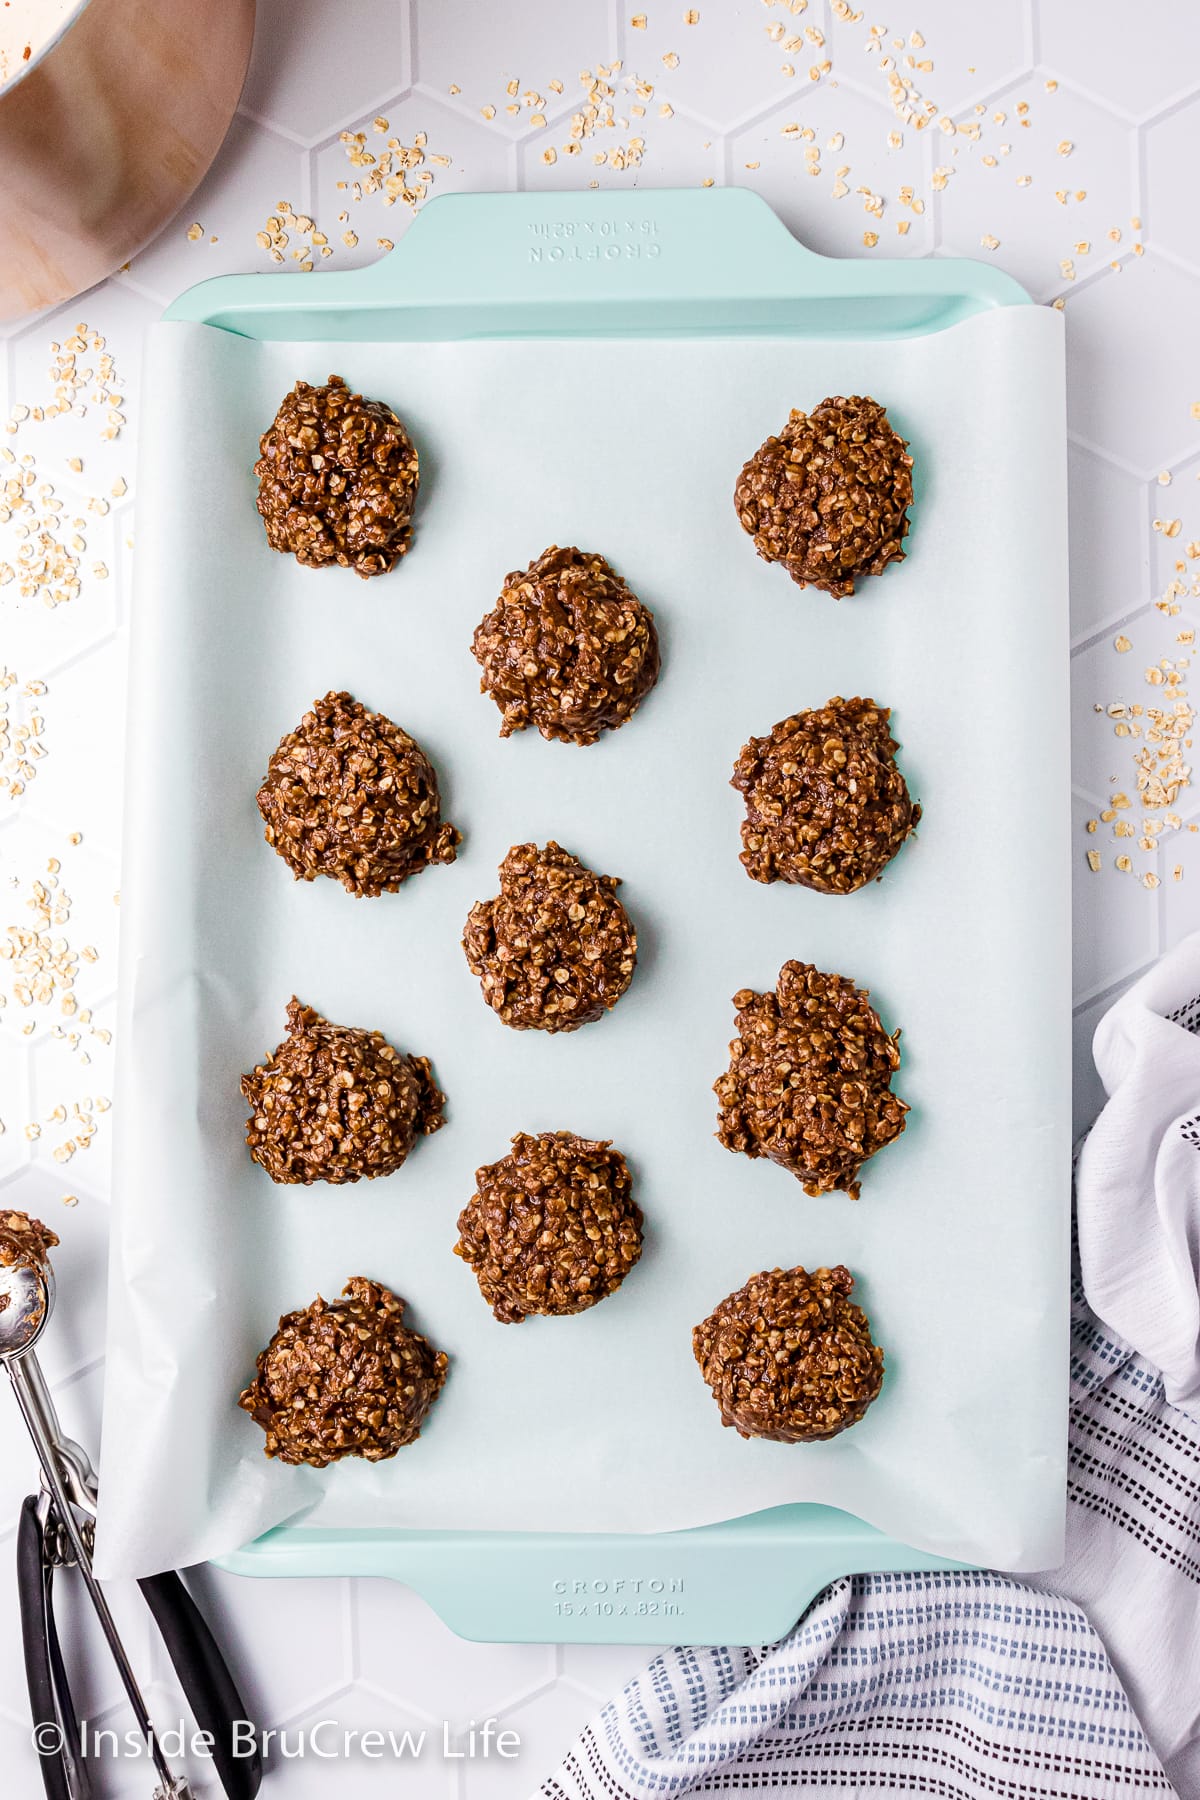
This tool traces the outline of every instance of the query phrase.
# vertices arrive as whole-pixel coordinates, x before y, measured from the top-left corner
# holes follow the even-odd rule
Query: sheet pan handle
[[[821,256],[798,241],[759,196],[743,188],[550,194],[450,195],[428,202],[395,251],[363,269],[291,278],[275,275],[218,278],[187,291],[166,314],[259,338],[326,337],[347,340],[525,334],[772,330],[802,324],[806,333],[928,332],[994,306],[1028,303],[1026,291],[1001,270],[963,258],[846,259]]]
[[[637,1644],[767,1643],[783,1636],[825,1585],[846,1574],[883,1570],[957,1570],[963,1566],[905,1546],[849,1514],[824,1506],[797,1503],[699,1529],[652,1535],[544,1534],[355,1530],[348,1533],[282,1526],[218,1562],[230,1572],[259,1576],[384,1576],[417,1590],[454,1632],[475,1641]]]

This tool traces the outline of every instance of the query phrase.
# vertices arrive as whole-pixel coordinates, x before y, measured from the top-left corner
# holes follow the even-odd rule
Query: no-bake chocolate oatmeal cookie
[[[298,380],[260,441],[260,458],[253,467],[259,482],[257,504],[270,546],[310,568],[341,563],[366,579],[389,570],[410,547],[419,473],[417,452],[403,424],[389,406],[350,391],[341,376],[331,375],[326,385],[314,387]]]
[[[881,1390],[884,1367],[883,1352],[873,1343],[866,1313],[849,1299],[854,1280],[844,1266],[807,1271],[803,1268],[764,1270],[724,1300],[693,1332],[693,1353],[720,1409],[723,1424],[744,1436],[797,1444],[831,1438],[859,1421]]]
[[[482,1294],[500,1322],[519,1322],[530,1314],[565,1315],[584,1311],[615,1291],[642,1254],[642,1212],[632,1197],[632,1181],[624,1157],[607,1141],[591,1141],[567,1132],[515,1135],[509,1155],[476,1171],[478,1190],[457,1221],[460,1238],[454,1250],[474,1271]]]
[[[533,842],[511,847],[499,869],[501,894],[471,908],[462,942],[470,968],[480,981],[485,1000],[511,1028],[569,1032],[597,1019],[614,1006],[631,981],[636,964],[637,935],[616,893],[619,878],[596,874],[552,840],[541,849]]]
[[[283,1184],[346,1183],[393,1174],[403,1165],[418,1135],[429,1135],[443,1125],[445,1097],[435,1084],[428,1058],[401,1054],[377,1031],[335,1025],[293,997],[287,1008],[288,1035],[263,1064],[241,1078],[241,1092],[253,1110],[246,1126],[246,1141],[252,1157],[275,1182]]]
[[[880,573],[891,563],[902,559],[912,496],[912,459],[903,440],[890,425],[884,408],[869,396],[837,397],[825,398],[810,415],[794,409],[779,436],[769,437],[742,469],[735,488],[735,505],[739,520],[764,560],[781,563],[800,586],[814,585],[837,597],[854,594],[857,578]]]
[[[890,712],[869,699],[833,697],[821,708],[799,713],[779,722],[766,738],[751,738],[737,758],[731,784],[745,796],[747,817],[741,828],[743,848],[740,859],[751,878],[767,884],[779,880],[831,894],[848,894],[877,878],[921,819],[921,806],[913,801],[894,757],[898,745],[889,732]]]
[[[345,692],[331,692],[317,702],[273,752],[257,800],[266,839],[300,880],[329,875],[357,897],[394,893],[409,876],[431,864],[453,862],[461,834],[441,817],[437,776],[426,754],[410,735],[383,714],[372,712]]]
[[[616,729],[629,719],[657,679],[661,663],[654,617],[601,555],[552,546],[525,570],[509,573],[495,607],[475,630],[472,651],[482,670],[481,691],[490,695],[502,713],[501,737],[534,725],[545,739],[593,745],[604,729]]]
[[[903,1132],[908,1105],[891,1091],[891,1080],[900,1063],[899,1032],[889,1036],[864,991],[843,975],[825,973],[810,965],[791,960],[782,967],[774,993],[742,990],[734,996],[738,1037],[730,1044],[730,1067],[713,1086],[719,1102],[717,1137],[727,1149],[771,1160],[793,1173],[810,1196],[839,1189],[857,1199],[861,1164]]]
[[[349,1455],[380,1462],[414,1441],[445,1381],[448,1358],[402,1322],[406,1303],[380,1284],[355,1276],[343,1289],[344,1298],[327,1304],[319,1295],[307,1308],[284,1315],[268,1346],[258,1355],[256,1376],[237,1402],[266,1432],[265,1454],[287,1463],[322,1468]]]
[[[49,1251],[61,1243],[56,1234],[39,1220],[25,1213],[10,1209],[0,1209],[0,1268],[22,1267],[44,1269],[47,1265]],[[7,1302],[6,1296],[0,1295],[0,1310]]]

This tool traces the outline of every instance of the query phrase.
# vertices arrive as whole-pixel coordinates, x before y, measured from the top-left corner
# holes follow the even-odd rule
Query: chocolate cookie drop
[[[832,1438],[859,1421],[880,1392],[884,1369],[883,1352],[874,1344],[865,1312],[849,1299],[854,1281],[845,1266],[808,1271],[800,1267],[760,1272],[724,1300],[693,1332],[693,1352],[721,1413],[722,1422],[746,1438],[761,1438],[787,1443],[807,1443]]]
[[[738,1036],[730,1045],[730,1067],[713,1086],[719,1102],[717,1137],[727,1149],[775,1162],[795,1176],[809,1196],[840,1189],[857,1199],[861,1164],[903,1132],[908,1106],[891,1091],[891,1080],[900,1063],[897,1033],[889,1036],[865,993],[846,977],[791,960],[782,967],[774,993],[742,990],[734,996]]]
[[[852,595],[859,577],[880,574],[890,563],[901,560],[913,495],[912,460],[905,441],[893,429],[882,406],[867,396],[825,398],[810,415],[794,409],[779,435],[768,438],[744,466],[735,487],[735,505],[739,520],[765,561],[781,563],[800,586],[813,585],[837,597]]]
[[[237,1403],[264,1430],[266,1455],[286,1463],[321,1468],[351,1455],[373,1462],[389,1459],[415,1440],[446,1379],[448,1357],[402,1323],[406,1303],[379,1283],[355,1276],[343,1288],[343,1298],[327,1304],[319,1295],[307,1308],[284,1315],[274,1336],[257,1358],[255,1377]]]
[[[386,572],[410,547],[419,473],[417,452],[403,424],[389,406],[350,391],[341,376],[331,375],[326,386],[313,387],[300,380],[284,399],[273,422],[260,440],[260,457],[253,467],[259,482],[257,504],[271,549],[291,554],[304,566],[317,568],[335,564],[351,567],[364,579]]]
[[[519,1322],[530,1314],[567,1315],[588,1309],[615,1291],[642,1254],[642,1212],[632,1197],[632,1180],[624,1157],[607,1141],[593,1141],[562,1131],[514,1136],[508,1155],[476,1171],[478,1190],[459,1218],[456,1252],[475,1272],[483,1296],[500,1322]]]

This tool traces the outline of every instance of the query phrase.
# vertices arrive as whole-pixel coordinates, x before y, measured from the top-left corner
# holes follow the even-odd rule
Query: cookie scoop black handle
[[[246,1707],[211,1631],[178,1574],[170,1572],[143,1578],[138,1584],[150,1608],[198,1727],[213,1738],[212,1763],[229,1800],[253,1800],[259,1791],[263,1770],[257,1730],[248,1731]]]
[[[38,1499],[32,1496],[23,1502],[17,1533],[18,1590],[25,1666],[31,1709],[34,1746],[38,1754],[47,1800],[80,1800],[72,1791],[67,1760],[67,1731],[77,1741],[77,1724],[63,1680],[62,1661],[51,1609],[50,1572],[45,1562],[42,1529],[38,1514]]]

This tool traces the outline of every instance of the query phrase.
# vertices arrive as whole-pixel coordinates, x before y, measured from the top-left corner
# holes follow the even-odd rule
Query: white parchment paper
[[[1061,318],[1017,306],[900,343],[772,338],[504,341],[336,346],[258,344],[197,325],[161,324],[151,344],[139,509],[115,1241],[98,1557],[104,1575],[142,1573],[222,1554],[282,1520],[357,1526],[638,1531],[686,1527],[797,1499],[834,1503],[921,1548],[1015,1570],[1058,1560],[1064,1495],[1067,1181],[1066,587]],[[807,1198],[789,1174],[719,1147],[711,1083],[726,1064],[736,989],[769,986],[791,955],[854,976],[904,1036],[898,1089],[913,1107],[908,1132],[866,1167],[861,1201]],[[439,768],[446,814],[466,835],[457,864],[424,872],[393,897],[356,900],[331,883],[298,884],[263,842],[254,796],[272,747],[321,693],[343,687],[412,730]],[[727,779],[745,737],[839,692],[889,703],[923,826],[877,886],[848,899],[750,883],[737,862],[741,803]],[[594,749],[499,737],[468,646],[504,575],[555,542],[602,550],[656,612],[665,651],[662,683],[631,724]],[[644,1258],[617,1295],[578,1318],[497,1325],[451,1248],[477,1165],[503,1155],[513,1131],[559,1128],[612,1139],[630,1158],[648,1225]],[[280,1315],[362,1272],[409,1299],[412,1321],[452,1356],[451,1377],[418,1443],[389,1463],[294,1471],[264,1459],[261,1432],[234,1405]],[[736,470],[793,406],[839,392],[872,392],[912,442],[918,488],[908,560],[840,605],[757,560],[730,503]],[[292,992],[339,1022],[381,1028],[399,1048],[431,1055],[450,1121],[393,1178],[348,1188],[277,1189],[247,1158],[238,1078],[280,1040]],[[823,1447],[747,1443],[722,1427],[690,1352],[690,1327],[753,1271],[846,1262],[888,1358],[884,1393],[861,1425]],[[414,550],[387,578],[305,570],[266,549],[250,474],[259,435],[292,382],[331,372],[397,406],[420,447],[423,480]],[[463,921],[511,842],[552,837],[623,882],[641,946],[636,981],[610,1017],[566,1038],[509,1032],[486,1008],[458,946]]]

